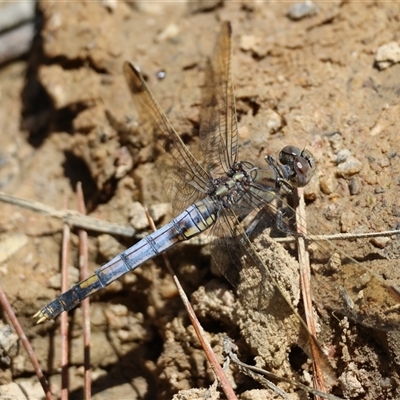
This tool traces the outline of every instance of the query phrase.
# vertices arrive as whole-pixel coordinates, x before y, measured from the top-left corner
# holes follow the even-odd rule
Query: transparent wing
[[[160,173],[164,189],[168,198],[171,202],[172,208],[177,215],[189,206],[200,200],[204,199],[207,193],[204,193],[205,187],[195,187],[193,180],[189,185],[186,179],[190,179],[185,169],[175,161],[175,159],[171,157],[161,156],[156,164],[157,168]]]
[[[200,118],[200,133],[201,145],[205,160],[205,164],[209,173],[214,177],[223,176],[236,161],[238,148],[238,136],[235,103],[232,80],[231,61],[231,27],[229,22],[223,22],[220,33],[212,56],[208,62],[206,69]]]
[[[143,121],[151,123],[154,129],[157,142],[165,151],[163,158],[164,167],[162,175],[168,180],[164,186],[175,207],[180,211],[196,201],[205,197],[208,189],[208,185],[211,178],[187,148],[171,124],[152,94],[146,83],[138,70],[132,64],[125,62],[123,68],[124,75],[130,89],[135,106],[139,114],[139,118]]]
[[[319,367],[328,383],[335,382],[335,374],[319,342],[310,332],[298,310],[301,306],[300,302],[300,286],[299,265],[284,247],[271,238],[262,227],[257,226],[258,235],[252,230],[251,241],[240,223],[230,209],[223,209],[217,223],[216,230],[219,236],[212,243],[212,255],[215,262],[223,274],[236,289],[239,302],[235,307],[239,321],[241,332],[255,352],[268,366],[279,366],[281,373],[291,376],[290,348],[300,347],[307,355],[312,353],[318,356]],[[271,203],[266,206],[268,210],[267,216],[270,223],[274,223],[274,215],[279,210]]]
[[[211,233],[215,238],[212,243],[212,256],[219,269],[227,279],[234,287],[238,288],[243,280],[247,279],[246,272],[250,266],[257,269],[262,277],[259,281],[259,291],[268,286],[274,286],[274,283],[268,275],[269,273],[257,255],[255,250],[249,239],[248,234],[257,237],[267,227],[271,229],[276,229],[276,222],[279,209],[271,200],[275,193],[272,192],[268,194],[245,196],[241,204],[237,204],[228,209],[221,209],[218,220],[213,228]],[[247,212],[251,207],[253,212],[250,216]],[[253,305],[253,308],[260,309],[259,305]],[[265,197],[269,197],[269,203],[265,202]]]

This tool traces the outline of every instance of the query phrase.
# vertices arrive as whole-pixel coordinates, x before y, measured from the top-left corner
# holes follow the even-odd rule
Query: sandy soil
[[[139,203],[154,207],[158,227],[175,215],[167,206],[151,134],[137,128],[135,111],[121,72],[123,62],[128,59],[141,68],[163,109],[193,154],[201,160],[197,134],[203,72],[223,19],[231,21],[233,29],[233,71],[241,140],[241,158],[259,162],[266,153],[275,156],[287,143],[310,149],[318,162],[318,171],[305,193],[309,233],[360,233],[395,229],[398,225],[399,207],[400,143],[398,129],[400,78],[399,50],[393,42],[398,41],[400,6],[396,3],[323,2],[298,21],[288,13],[294,3],[224,2],[159,3],[91,2],[38,2],[43,21],[29,59],[8,64],[0,70],[0,190],[59,208],[76,208],[75,183],[82,181],[90,215],[125,225],[132,224],[139,234],[131,239],[89,232],[90,269],[94,270],[150,230],[144,225]],[[361,239],[312,246],[312,287],[319,340],[331,366],[325,370],[328,390],[345,399],[395,399],[400,397],[400,354],[398,306],[383,284],[400,286],[399,239],[394,235],[385,238]],[[94,399],[167,399],[180,392],[180,398],[203,398],[214,377],[161,260],[154,260],[95,295],[91,304],[93,388]],[[168,253],[217,353],[222,358],[222,338],[228,334],[238,346],[241,360],[311,386],[313,370],[298,320],[269,284],[270,296],[261,307],[254,298],[260,276],[247,270],[247,286],[236,291],[211,268],[208,249],[194,244],[184,244]],[[31,316],[60,292],[59,272],[62,223],[9,204],[1,204],[0,281],[39,358],[56,396],[60,393],[60,340],[59,320],[34,327]],[[16,344],[6,349],[0,340],[0,385],[1,399],[15,382],[34,398],[40,396],[36,377],[24,351]],[[255,242],[268,268],[296,303],[299,297],[298,265],[285,249],[260,236]],[[71,399],[82,399],[82,333],[81,310],[70,312],[71,363],[70,374]],[[229,373],[235,389],[242,399],[275,398],[271,391],[232,367]],[[78,281],[77,230],[73,230],[70,261],[71,281]],[[342,264],[326,257],[326,250],[348,255],[357,260]],[[293,398],[308,398],[304,393],[286,384],[277,384]],[[5,325],[0,325],[1,335],[11,337]]]

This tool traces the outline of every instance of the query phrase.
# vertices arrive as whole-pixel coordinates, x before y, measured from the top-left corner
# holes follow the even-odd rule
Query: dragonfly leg
[[[285,223],[283,219],[284,215],[284,213],[282,210],[278,210],[276,214],[276,226],[278,230],[285,234],[297,237],[302,236],[302,233],[294,230],[289,227],[287,223]]]

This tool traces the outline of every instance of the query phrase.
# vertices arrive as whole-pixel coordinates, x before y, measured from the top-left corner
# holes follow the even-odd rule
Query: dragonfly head
[[[303,187],[308,184],[312,177],[316,169],[316,164],[315,159],[311,152],[306,149],[302,150],[294,146],[285,146],[281,151],[279,155],[279,160],[285,169],[287,176],[287,180],[293,185],[297,187]]]

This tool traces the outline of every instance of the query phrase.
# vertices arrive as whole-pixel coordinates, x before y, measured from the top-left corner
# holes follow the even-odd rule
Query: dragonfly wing
[[[166,188],[167,194],[179,211],[180,211],[197,200],[204,198],[208,190],[208,186],[211,178],[184,144],[180,137],[172,126],[167,117],[154,97],[139,71],[131,63],[125,62],[123,68],[124,75],[130,89],[135,106],[141,120],[145,122],[150,122],[154,129],[157,142],[165,151],[163,158],[163,175],[166,179],[164,187]]]
[[[171,201],[172,208],[176,213],[181,212],[190,205],[195,203],[200,200],[204,199],[206,195],[204,192],[204,187],[198,187],[194,186],[195,182],[193,180],[189,185],[185,178],[187,176],[186,172],[172,157],[160,156],[156,164],[158,170],[160,173],[164,189],[168,199]]]
[[[216,264],[223,274],[236,289],[240,305],[235,308],[242,333],[250,345],[263,359],[268,365],[278,366],[290,376],[290,349],[297,346],[301,347],[306,354],[310,354],[310,346],[319,354],[319,362],[325,376],[330,383],[335,382],[335,375],[326,357],[323,353],[320,345],[310,333],[304,321],[297,311],[297,306],[300,299],[299,266],[296,260],[289,254],[285,248],[270,237],[265,231],[251,242],[231,210],[223,209],[220,213],[220,217],[215,226],[213,234],[219,236],[210,244],[213,248],[211,253]],[[282,351],[275,351],[278,347]],[[287,335],[282,335],[282,330]]]
[[[253,269],[258,272],[257,289],[253,288],[254,292],[252,298],[247,298],[248,302],[254,301],[252,305],[252,309],[263,309],[262,293],[255,294],[257,290],[260,292],[276,291],[280,286],[275,281],[277,277],[270,276],[270,272],[263,260],[245,232],[234,213],[231,209],[221,209],[219,218],[212,230],[212,235],[216,238],[212,243],[212,256],[219,269],[231,284],[240,290],[241,283],[249,279],[249,272]],[[291,304],[298,302],[298,293],[294,295],[286,293],[283,297],[290,300],[286,301]],[[279,245],[282,250],[283,258],[288,256],[288,252]],[[270,242],[265,245],[271,247]],[[298,282],[294,285],[298,287]],[[271,250],[275,251],[275,247]],[[279,252],[275,258],[279,256]],[[294,260],[289,256],[293,262]]]
[[[238,148],[238,136],[235,100],[232,81],[231,60],[231,27],[229,22],[223,22],[221,29],[213,54],[206,66],[205,79],[200,117],[200,133],[201,145],[208,171],[211,175],[215,177],[224,175],[236,161]]]

